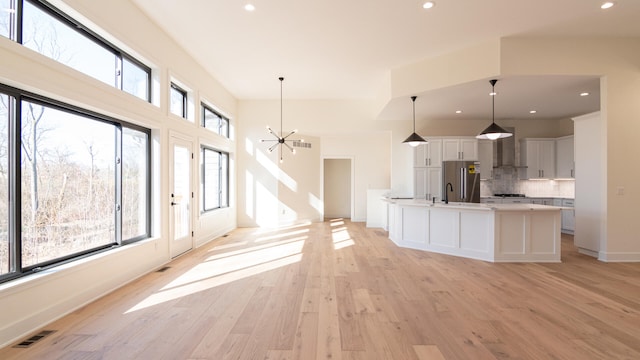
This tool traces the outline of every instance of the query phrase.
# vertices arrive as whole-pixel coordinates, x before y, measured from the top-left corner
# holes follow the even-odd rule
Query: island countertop
[[[434,202],[422,199],[403,199],[383,198],[383,201],[394,204],[405,206],[415,206],[458,209],[473,210],[498,211],[555,211],[563,209],[565,207],[525,203],[503,204],[473,203],[453,202],[446,204],[443,202]]]

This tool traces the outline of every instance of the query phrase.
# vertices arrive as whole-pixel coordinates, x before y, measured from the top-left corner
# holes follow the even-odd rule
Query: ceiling
[[[425,11],[420,0],[214,0],[132,0],[238,99],[274,99],[280,96],[279,75],[284,77],[284,99],[328,99],[373,98],[382,88],[390,70],[492,39],[509,36],[551,36],[560,35],[583,36],[640,36],[640,0],[617,0],[615,7],[605,10],[600,9],[601,0],[541,0],[533,1],[511,0],[436,0],[433,8]],[[599,109],[599,79],[586,77],[551,76],[500,78],[496,86],[496,118],[559,118],[587,113]],[[490,83],[486,80],[423,93],[416,102],[416,118],[491,118]],[[383,120],[405,120],[412,116],[411,99],[393,99],[377,118]],[[248,3],[254,4],[256,10],[249,12],[243,8]],[[586,90],[592,94],[584,98],[577,95]],[[454,114],[455,110],[463,110],[462,114]]]

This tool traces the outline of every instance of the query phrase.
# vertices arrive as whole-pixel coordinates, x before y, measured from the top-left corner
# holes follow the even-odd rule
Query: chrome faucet
[[[451,182],[447,183],[445,187],[444,200],[445,204],[447,204],[449,203],[448,196],[449,188],[452,193],[453,191],[453,186]]]

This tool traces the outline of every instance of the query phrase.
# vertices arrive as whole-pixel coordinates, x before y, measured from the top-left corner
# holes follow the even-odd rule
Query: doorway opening
[[[353,176],[352,159],[346,158],[332,159],[325,159],[323,164],[324,172],[323,190],[324,198],[324,215],[325,219],[333,219],[338,218],[351,219],[353,210]]]

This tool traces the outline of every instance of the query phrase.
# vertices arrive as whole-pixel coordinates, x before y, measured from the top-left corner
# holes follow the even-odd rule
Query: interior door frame
[[[169,250],[170,258],[174,258],[194,249],[195,243],[194,236],[195,212],[195,185],[194,185],[196,169],[195,163],[194,140],[193,138],[178,132],[170,131],[169,133],[168,176],[169,180],[168,187],[168,195],[167,193],[169,211],[168,215],[169,231]],[[187,250],[174,253],[175,239],[174,219],[172,213],[171,194],[174,190],[174,145],[185,145],[187,144],[191,154],[191,159],[189,175],[189,183],[190,191],[192,195],[189,200],[189,226],[188,235],[190,246]]]
[[[321,184],[320,189],[321,197],[323,204],[325,203],[324,190],[325,170],[324,166],[325,160],[350,160],[350,219],[354,220],[355,214],[355,158],[352,156],[339,156],[330,155],[328,156],[321,156]],[[323,218],[325,217],[324,208],[324,204],[322,214]]]

